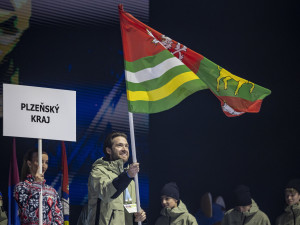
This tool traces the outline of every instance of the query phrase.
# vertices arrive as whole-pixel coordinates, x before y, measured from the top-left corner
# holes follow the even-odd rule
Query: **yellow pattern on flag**
[[[157,89],[149,91],[131,91],[127,90],[127,97],[129,101],[140,101],[138,100],[145,101],[156,101],[164,98],[170,95],[179,87],[185,83],[186,83],[193,80],[199,79],[199,78],[195,73],[191,72],[185,72],[175,77],[166,84],[163,86]]]

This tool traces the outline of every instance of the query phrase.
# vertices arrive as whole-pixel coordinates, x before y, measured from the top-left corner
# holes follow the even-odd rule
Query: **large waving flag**
[[[62,177],[63,175],[62,184],[62,202],[64,218],[64,225],[69,225],[69,190],[68,171],[68,165],[67,160],[65,143],[63,141],[61,145],[62,147]]]
[[[16,152],[16,141],[14,137],[13,139],[13,146],[10,164],[9,172],[8,191],[8,200],[9,204],[8,213],[8,225],[20,225],[20,222],[18,214],[18,206],[16,200],[15,202],[14,193],[14,189],[15,185],[19,183],[19,174],[17,161]]]
[[[123,10],[123,6],[119,4],[120,21],[122,36],[124,55],[127,92],[129,111],[135,113],[157,113],[171,108],[179,103],[188,96],[197,91],[205,89],[210,89],[221,102],[222,109],[228,117],[238,116],[246,112],[256,113],[259,112],[263,99],[272,92],[265,88],[232,74],[228,71],[199,54],[144,24],[128,13]]]

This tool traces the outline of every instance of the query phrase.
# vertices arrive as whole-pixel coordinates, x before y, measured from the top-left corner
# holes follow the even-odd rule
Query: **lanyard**
[[[126,188],[125,193],[125,202],[127,203],[131,203],[132,201],[132,199],[128,190],[128,188]]]

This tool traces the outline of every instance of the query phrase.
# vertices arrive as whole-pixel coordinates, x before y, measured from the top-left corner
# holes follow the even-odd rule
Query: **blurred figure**
[[[221,224],[221,222],[224,216],[225,203],[222,197],[220,196],[217,197],[214,203],[212,201],[212,197],[210,193],[208,192],[203,195],[201,199],[201,205],[200,209],[196,211],[195,217],[199,225],[214,225]]]
[[[22,169],[21,174],[21,182],[15,186],[15,190],[14,197],[18,204],[19,208],[19,213],[20,221],[22,225],[33,224],[39,224],[39,201],[40,191],[42,187],[43,201],[43,224],[64,224],[62,209],[62,205],[58,194],[55,189],[45,183],[44,175],[48,168],[48,154],[45,152],[42,153],[42,173],[39,172],[38,153],[38,149],[34,149],[27,152],[24,157]]]
[[[5,211],[4,212],[3,203],[2,194],[0,191],[0,225],[7,225],[8,223],[7,215]]]
[[[2,0],[0,8],[0,43],[0,66],[2,64],[4,59],[14,48],[19,41],[23,33],[29,26],[29,21],[31,14],[31,0],[21,0],[23,1],[15,0]]]
[[[238,185],[234,191],[234,200],[235,208],[230,210],[226,212],[224,217],[222,221],[222,225],[231,225],[235,224],[252,225],[270,225],[270,223],[269,219],[266,214],[261,211],[258,206],[255,202],[251,197],[250,191],[249,187],[248,187],[244,185]]]
[[[226,207],[225,202],[222,196],[218,196],[217,198],[216,196],[215,203],[220,206],[221,206],[221,208],[224,214],[225,210],[226,212]]]
[[[276,225],[285,225],[289,224],[296,225],[300,225],[300,179],[294,179],[289,181],[285,189],[285,197],[286,205],[287,205],[284,211],[284,213],[279,216],[276,221]]]
[[[0,3],[0,65],[1,83],[6,83],[19,84],[19,69],[16,65],[13,54],[10,54],[20,40],[22,35],[28,28],[31,15],[31,0],[1,0]],[[0,117],[3,118],[3,103],[2,101],[3,95],[2,84],[0,87]]]
[[[161,215],[157,220],[155,224],[156,225],[173,225],[177,224],[184,225],[196,225],[198,224],[194,216],[189,213],[184,203],[180,200],[179,195],[179,190],[177,185],[173,182],[165,184],[161,191],[161,201],[163,209],[161,211]]]

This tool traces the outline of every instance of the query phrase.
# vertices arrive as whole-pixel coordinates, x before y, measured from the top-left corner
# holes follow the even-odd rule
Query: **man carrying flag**
[[[88,225],[132,225],[136,222],[142,223],[146,218],[146,213],[142,210],[137,213],[136,198],[136,192],[133,178],[139,173],[139,163],[133,163],[124,169],[124,164],[126,164],[129,158],[129,147],[126,134],[121,132],[116,132],[114,131],[107,135],[103,147],[104,157],[98,159],[93,163],[88,182]]]
[[[200,54],[193,51],[182,44],[164,35],[144,24],[128,13],[123,10],[123,6],[119,5],[120,20],[122,35],[127,91],[127,96],[130,113],[157,113],[172,108],[194,92],[205,89],[210,89],[216,97],[220,100],[222,108],[225,114],[230,117],[241,115],[246,112],[250,112],[255,113],[259,112],[263,99],[271,93],[271,91],[249,81],[234,75],[220,66],[212,62]]]

